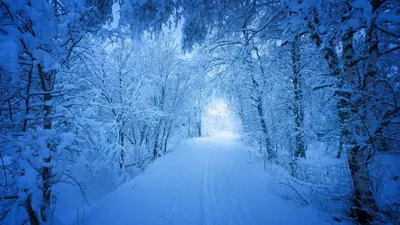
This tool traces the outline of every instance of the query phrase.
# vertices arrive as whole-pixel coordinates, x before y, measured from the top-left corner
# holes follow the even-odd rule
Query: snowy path
[[[214,138],[192,139],[180,145],[176,150],[149,166],[145,172],[107,196],[90,210],[85,216],[84,225],[100,225],[104,224],[127,225],[258,225],[291,224],[295,225],[308,224],[333,224],[329,217],[319,215],[318,211],[310,207],[298,207],[295,202],[283,199],[269,192],[267,185],[268,179],[267,174],[260,163],[251,163],[242,147],[231,138],[225,137]]]

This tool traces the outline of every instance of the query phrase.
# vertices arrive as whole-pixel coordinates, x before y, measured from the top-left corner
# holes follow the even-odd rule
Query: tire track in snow
[[[243,201],[243,198],[241,192],[243,190],[239,190],[235,191],[236,188],[235,187],[232,181],[232,175],[228,174],[226,174],[226,180],[229,186],[230,193],[231,199],[231,204],[233,207],[235,212],[240,214],[242,222],[243,221],[248,221],[248,218],[249,212],[248,208],[244,209],[245,201]]]
[[[208,212],[207,208],[208,204],[208,182],[209,178],[208,177],[209,157],[209,153],[202,153],[207,155],[204,157],[204,161],[202,173],[202,193],[201,197],[202,219],[202,223],[203,225],[207,225],[208,223]]]
[[[218,152],[217,149],[214,153],[214,160],[213,160],[215,167],[215,174],[217,178],[217,185],[215,186],[216,194],[219,198],[219,205],[216,207],[222,206],[225,210],[222,211],[222,213],[218,212],[218,218],[222,219],[222,223],[221,220],[218,221],[220,225],[228,225],[232,224],[233,220],[232,215],[232,211],[230,199],[232,199],[231,193],[231,189],[227,188],[226,175],[226,171],[224,170],[223,163],[225,159],[222,154],[223,150],[220,149]]]
[[[244,201],[242,191],[238,182],[238,181],[231,179],[239,172],[236,169],[235,160],[231,159],[228,152],[225,151],[228,149],[222,149],[222,151],[216,153],[217,158],[213,161],[218,168],[218,174],[216,174],[218,178],[219,189],[223,192],[218,196],[222,197],[223,203],[226,207],[227,210],[222,214],[225,218],[224,223],[219,223],[222,225],[238,224],[242,224],[248,221],[249,215],[249,210],[247,206],[246,201]]]
[[[209,164],[210,183],[209,188],[210,192],[210,196],[211,202],[210,209],[212,213],[213,217],[212,225],[220,224],[220,218],[221,218],[218,205],[217,204],[216,196],[218,196],[218,191],[216,194],[216,190],[217,186],[215,184],[215,174],[219,165],[215,158],[216,154],[216,151],[215,144],[213,144],[211,150],[210,156],[210,160],[211,166]],[[218,179],[217,184],[219,181]],[[224,225],[223,222],[222,225]]]

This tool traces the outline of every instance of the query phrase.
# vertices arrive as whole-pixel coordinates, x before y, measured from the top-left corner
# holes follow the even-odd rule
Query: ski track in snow
[[[154,162],[141,174],[134,179],[107,196],[101,201],[87,211],[82,225],[104,225],[108,224],[125,225],[266,225],[291,224],[295,225],[310,224],[334,224],[329,216],[311,207],[298,207],[296,202],[285,200],[273,194],[268,191],[268,173],[264,171],[262,163],[247,163],[246,153],[240,143],[236,141],[231,137],[225,136],[221,137],[192,139],[184,142],[172,152]]]

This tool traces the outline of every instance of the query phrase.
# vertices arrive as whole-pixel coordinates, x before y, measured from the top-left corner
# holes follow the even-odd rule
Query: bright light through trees
[[[202,118],[203,124],[203,132],[204,136],[211,136],[220,135],[226,133],[232,133],[234,134],[240,132],[240,124],[239,120],[228,104],[230,104],[223,98],[214,98],[206,105],[206,109],[203,114]]]

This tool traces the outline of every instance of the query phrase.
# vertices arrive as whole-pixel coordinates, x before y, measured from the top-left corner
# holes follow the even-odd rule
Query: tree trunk
[[[22,131],[24,133],[28,131],[28,119],[26,119],[28,116],[30,112],[30,98],[29,96],[32,83],[32,79],[33,71],[34,66],[32,64],[28,74],[28,80],[26,92],[25,103],[25,117],[26,117],[23,122]],[[32,206],[32,199],[31,194],[28,194],[28,196],[24,203],[25,208],[29,217],[29,220],[31,225],[39,225],[39,218],[37,214],[34,210]]]
[[[201,119],[197,119],[199,120],[196,122],[197,131],[197,135],[198,137],[202,137],[202,124]]]
[[[119,139],[118,141],[120,146],[122,146],[122,148],[120,152],[120,159],[119,163],[120,167],[121,170],[124,166],[125,162],[125,142],[124,138],[125,118],[123,110],[122,112],[121,110],[120,115],[118,115],[119,119],[118,118],[117,123],[119,127]],[[125,104],[124,103],[123,95],[122,93],[124,92],[123,85],[123,81],[122,66],[120,66],[119,71],[119,100],[121,105]]]
[[[350,148],[348,152],[349,155],[348,162],[350,168],[353,184],[354,191],[353,202],[353,206],[351,212],[357,219],[360,224],[369,224],[374,221],[375,217],[375,213],[379,211],[371,188],[372,187],[368,170],[366,163],[366,148],[359,146],[355,146]]]
[[[53,98],[50,92],[53,90],[55,77],[55,71],[51,71],[47,72],[43,71],[41,64],[39,64],[38,67],[39,75],[43,92],[45,92],[43,99],[44,106],[43,107],[44,113],[44,117],[43,130],[52,130],[52,121],[51,117],[52,111],[52,102]],[[54,174],[52,174],[52,168],[50,165],[52,161],[51,153],[48,154],[51,155],[43,159],[46,165],[41,168],[40,172],[42,180],[42,191],[41,212],[41,216],[43,221],[45,222],[50,220],[51,214],[50,206],[51,204],[51,188],[53,184],[52,181]],[[47,148],[51,151],[55,151],[55,147],[52,143],[47,143]]]
[[[292,75],[292,80],[294,95],[294,108],[295,132],[296,148],[293,155],[297,158],[300,157],[306,158],[304,139],[304,127],[303,123],[304,119],[304,110],[302,102],[303,102],[302,86],[302,79],[300,71],[300,44],[298,39],[296,39],[292,42],[291,47],[292,69],[293,74]]]
[[[161,146],[160,147],[162,154],[165,155],[166,151],[166,146],[164,145],[165,143],[166,138],[167,124],[168,123],[167,120],[164,124],[162,131],[162,135],[160,141]]]
[[[368,106],[354,102],[353,93],[341,90],[346,83],[348,88],[356,88],[354,77],[353,66],[348,61],[352,59],[354,51],[352,43],[353,34],[350,32],[343,36],[343,69],[342,71],[338,59],[333,46],[327,45],[322,49],[324,56],[330,70],[331,74],[339,80],[337,87],[336,97],[338,98],[338,104],[339,118],[341,122],[342,129],[343,147],[347,150],[348,156],[348,164],[350,169],[353,186],[353,206],[351,209],[352,213],[357,219],[360,224],[369,224],[375,220],[375,213],[378,209],[375,199],[373,198],[371,181],[366,163],[366,150],[363,143],[358,143],[355,138],[357,131],[364,130],[357,127],[362,123],[357,113],[357,107],[364,111]],[[311,25],[313,36],[319,48],[322,42],[315,30]]]
[[[251,78],[257,94],[256,98],[254,99],[257,105],[257,109],[261,127],[262,133],[263,131],[263,136],[266,146],[266,150],[268,154],[268,159],[271,159],[276,158],[275,152],[273,151],[269,135],[268,129],[266,123],[263,106],[262,93],[260,90],[259,84],[258,83],[255,79],[253,75],[252,74]],[[266,76],[263,65],[262,66],[261,58],[259,54],[258,49],[254,44],[254,42],[253,41],[254,50],[255,50],[259,66],[263,79],[266,79]]]
[[[170,123],[166,132],[167,132],[165,137],[164,144],[164,149],[163,151],[165,155],[167,150],[168,144],[168,142],[171,135],[172,124]]]
[[[123,148],[120,153],[120,163],[119,161],[120,169],[122,169],[124,167],[125,163],[125,150],[124,152],[125,145],[124,126],[125,126],[124,124],[126,123],[122,122],[122,124],[120,128],[119,129],[119,145]]]
[[[157,128],[156,126],[156,131],[154,140],[153,155],[153,160],[155,160],[158,156],[159,141],[160,131],[161,123],[161,119],[159,119],[159,122]]]
[[[258,82],[254,79],[253,75],[251,78],[254,86],[257,92],[257,97],[255,98],[254,99],[258,113],[261,129],[265,143],[266,147],[266,150],[268,154],[268,159],[272,159],[277,157],[276,156],[272,148],[271,143],[269,137],[268,129],[266,123],[263,110],[263,105],[261,93],[259,93],[259,87]]]
[[[142,145],[146,138],[145,139],[147,131],[147,127],[148,126],[144,125],[140,132],[140,135],[139,146],[143,146]]]
[[[346,126],[348,126],[347,121],[352,115],[346,115],[346,112],[351,109],[351,106],[346,106],[346,101],[350,101],[350,96],[347,95],[349,93],[337,92],[337,105],[339,118],[340,132],[338,152],[336,158],[340,158],[342,153],[345,140],[348,135],[346,130]],[[350,86],[354,84],[354,70],[353,66],[348,66],[350,63],[354,54],[353,43],[353,36],[354,32],[350,30],[344,34],[342,38],[343,50],[342,60],[344,65],[343,70],[345,76],[343,78],[347,80],[347,82]],[[343,87],[344,81],[342,80],[337,85],[338,90]]]
[[[39,219],[36,213],[32,207],[32,198],[30,194],[29,193],[28,197],[25,202],[25,208],[28,214],[29,218],[30,225],[40,225]]]
[[[343,128],[341,126],[340,129],[338,149],[336,157],[337,158],[339,159],[341,157],[343,150],[343,134],[342,136],[343,130],[342,132]]]

